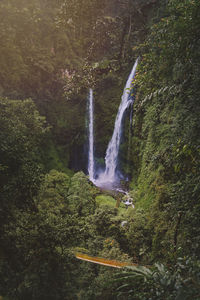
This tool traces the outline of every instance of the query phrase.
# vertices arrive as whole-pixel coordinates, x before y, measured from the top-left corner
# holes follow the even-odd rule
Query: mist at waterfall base
[[[135,75],[138,62],[138,59],[137,59],[132,69],[125,86],[118,111],[115,121],[114,129],[112,137],[109,143],[106,151],[105,160],[105,169],[95,169],[94,152],[94,146],[93,123],[93,94],[90,89],[89,104],[90,109],[89,110],[89,141],[88,164],[88,171],[90,180],[97,186],[101,187],[106,189],[113,190],[119,189],[121,185],[119,181],[124,180],[124,177],[118,168],[119,164],[119,153],[120,145],[122,140],[123,122],[125,114],[127,110],[133,103],[134,99],[130,95],[133,88],[133,80]]]

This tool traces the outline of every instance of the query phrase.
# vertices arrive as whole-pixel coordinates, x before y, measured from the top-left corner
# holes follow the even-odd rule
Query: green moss
[[[95,198],[97,206],[107,206],[111,207],[116,208],[117,200],[116,200],[112,197],[108,195],[102,195],[104,194],[100,195]],[[126,210],[126,206],[121,202],[120,203],[120,207],[119,205],[118,212],[119,214],[123,214]]]
[[[140,191],[139,198],[140,196],[138,203],[137,201],[135,206],[137,210],[137,208],[142,208],[146,210],[148,210],[150,207],[152,203],[155,198],[155,197],[154,193],[153,193],[146,188],[144,191]]]
[[[97,205],[99,206],[103,206],[108,205],[106,206],[114,207],[115,209],[116,205],[116,201],[113,197],[106,195],[102,195],[104,194],[97,196],[95,199]]]
[[[96,149],[96,153],[98,157],[104,157],[107,145],[112,135],[115,120],[117,112],[121,99],[121,95],[123,90],[123,86],[118,77],[113,74],[109,74],[102,79],[98,84],[95,90],[95,111],[97,112],[95,115]]]

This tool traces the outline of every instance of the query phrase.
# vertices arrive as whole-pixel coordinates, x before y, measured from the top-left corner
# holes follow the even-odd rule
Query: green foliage
[[[106,205],[114,208],[115,206],[116,208],[116,201],[113,197],[106,195],[98,195],[95,200],[96,200],[96,204],[99,206],[104,206]]]
[[[17,101],[5,99],[1,99],[0,104],[1,108],[0,117],[1,134],[0,132],[1,145],[0,149],[1,165],[1,189],[2,205],[8,206],[14,204],[18,206],[22,206],[32,199],[32,197],[36,192],[40,181],[41,167],[40,147],[42,142],[42,138],[45,137],[45,134],[48,130],[45,120],[45,118],[40,116],[34,104],[31,100]]]
[[[117,214],[117,210],[116,208],[112,208],[107,206],[105,210],[105,207],[100,208],[102,207],[96,209],[94,214],[93,217],[93,223],[95,227],[96,234],[105,237],[112,236],[115,230],[116,226],[114,226],[112,218],[116,216]]]
[[[67,199],[70,180],[68,176],[55,170],[51,170],[49,174],[46,174],[38,195],[38,209],[42,211],[46,211],[51,212],[57,214],[64,212],[63,213],[67,211]]]
[[[54,65],[52,60],[53,56],[51,52],[52,42],[46,35],[45,30],[49,30],[52,35],[52,26],[46,22],[49,18],[48,13],[44,14],[42,19],[43,8],[38,0],[35,0],[31,2],[25,0],[23,1],[1,1],[1,25],[1,40],[4,41],[1,45],[0,49],[1,55],[0,66],[1,64],[1,70],[0,74],[1,78],[1,84],[4,95],[8,95],[12,97],[23,98],[27,96],[29,97],[38,94],[47,94],[48,84],[53,83],[50,79],[54,70]],[[43,26],[43,30],[39,29]]]
[[[124,299],[124,295],[129,299],[168,299],[166,300],[175,299],[177,300],[182,299],[198,299],[199,295],[200,288],[199,283],[199,260],[193,260],[189,258],[185,259],[180,258],[174,268],[170,270],[161,264],[156,264],[151,269],[147,267],[128,267],[124,269],[124,271],[118,274],[118,279],[115,280],[121,284],[117,290],[117,299]]]
[[[55,169],[61,172],[64,172],[71,176],[73,175],[73,172],[66,166],[69,166],[69,158],[70,156],[68,147],[64,146],[59,146],[55,144],[52,140],[53,139],[49,137],[43,142],[42,147],[42,154],[41,154],[43,165],[44,163],[45,171],[49,171],[53,169]]]
[[[121,100],[121,97],[123,86],[120,75],[116,76],[115,72],[111,72],[106,75],[101,75],[101,79],[96,85],[94,97],[95,97],[95,110],[99,114],[95,114],[96,150],[96,156],[103,158],[105,154],[106,148],[111,137],[114,126],[114,123],[117,112],[118,106]],[[102,115],[104,121],[102,125]]]
[[[199,243],[199,234],[197,218],[199,211],[199,192],[199,170],[198,166],[200,161],[199,152],[199,117],[200,113],[199,100],[199,76],[200,66],[197,58],[199,50],[198,34],[199,12],[200,6],[198,1],[183,1],[171,0],[167,5],[160,18],[151,26],[149,34],[145,42],[138,48],[142,58],[135,81],[138,93],[135,103],[134,137],[132,142],[137,146],[132,151],[132,160],[138,171],[132,174],[139,177],[133,179],[136,196],[136,207],[142,207],[146,209],[147,227],[151,232],[152,244],[152,257],[159,259],[167,258],[172,261],[178,254],[178,248],[182,255],[191,253],[197,254],[196,248]],[[189,217],[193,220],[190,226]],[[140,159],[136,163],[136,156]]]
[[[151,246],[152,233],[151,231],[147,226],[147,224],[148,220],[147,215],[144,210],[136,209],[138,210],[132,210],[129,212],[129,216],[127,219],[127,223],[125,226],[125,233],[128,243],[127,251],[134,257],[134,261],[141,261],[143,258],[143,261],[148,261],[150,260]]]
[[[70,250],[72,248],[80,244],[80,235],[81,220],[79,220],[77,214],[70,214],[68,202],[68,194],[70,183],[70,178],[65,174],[52,169],[44,178],[41,184],[38,195],[35,199],[35,205],[34,210],[12,210],[12,217],[4,227],[3,233],[1,237],[3,249],[3,259],[0,264],[1,290],[3,294],[15,299],[76,299],[76,281],[78,269],[78,264]],[[12,256],[12,263],[8,260]]]
[[[115,240],[111,238],[107,238],[105,241],[104,239],[103,248],[99,255],[104,258],[107,258],[131,263],[131,259],[130,258],[127,254],[123,253],[118,242]]]
[[[1,290],[2,294],[7,296],[12,299],[76,299],[75,292],[75,286],[72,287],[71,282],[75,283],[76,270],[75,270],[76,262],[72,254],[68,249],[71,245],[75,232],[75,219],[59,216],[55,210],[52,214],[51,209],[35,213],[15,212],[14,221],[5,227],[5,235],[2,237],[6,246],[6,251],[3,259],[0,264]]]
[[[79,216],[85,216],[94,212],[95,208],[95,202],[93,194],[95,193],[95,188],[91,186],[88,179],[84,174],[83,172],[78,172],[71,178],[71,182],[69,190],[69,194],[68,198],[69,208],[72,213],[77,212]]]

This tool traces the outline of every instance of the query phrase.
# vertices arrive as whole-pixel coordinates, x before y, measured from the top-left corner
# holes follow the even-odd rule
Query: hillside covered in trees
[[[0,299],[7,300],[77,300],[173,299],[182,300],[200,299],[200,121],[200,0],[0,0],[0,231]],[[121,193],[98,188],[88,178],[87,165],[88,139],[87,102],[89,88],[93,88],[95,103],[94,130],[95,134],[95,161],[98,166],[103,166],[106,148],[112,135],[115,119],[126,80],[137,57],[139,61],[134,81],[134,93],[133,117],[129,125],[130,108],[124,121],[123,138],[120,147],[120,169],[126,176],[129,193],[134,205],[127,208],[123,201],[127,198]],[[117,269],[81,261],[76,258],[76,253],[84,253],[88,255],[123,262],[130,266]]]

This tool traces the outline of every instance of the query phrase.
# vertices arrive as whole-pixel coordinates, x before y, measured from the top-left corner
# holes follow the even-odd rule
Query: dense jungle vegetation
[[[0,299],[6,300],[117,299],[168,299],[200,299],[200,114],[200,0],[9,0],[0,0],[0,230]],[[86,105],[89,87],[94,88],[95,104],[95,120],[96,162],[101,165],[108,142],[112,134],[114,123],[125,81],[137,56],[140,60],[134,82],[134,108],[131,131],[127,122],[124,126],[124,137],[120,153],[121,169],[130,177],[129,188],[136,209],[126,208],[120,201],[122,196],[101,191],[91,183],[85,174],[87,170],[87,136]],[[105,258],[138,263],[140,267],[131,266],[120,270],[77,260],[75,256],[76,251]]]

